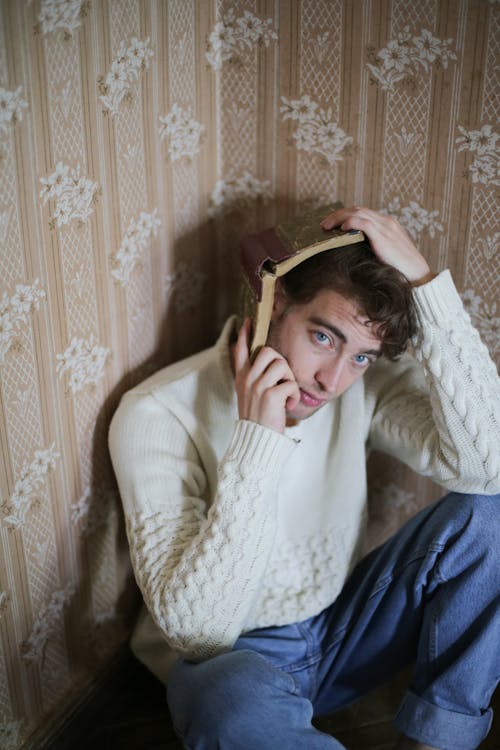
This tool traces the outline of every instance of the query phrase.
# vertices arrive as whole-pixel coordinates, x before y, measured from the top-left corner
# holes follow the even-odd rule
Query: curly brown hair
[[[282,288],[290,304],[307,304],[320,292],[326,289],[334,291],[355,302],[361,313],[367,317],[369,321],[376,324],[377,334],[382,342],[381,351],[387,358],[394,360],[406,349],[410,339],[416,332],[417,321],[411,285],[407,278],[395,268],[379,260],[367,241],[339,248],[335,248],[315,255],[290,271],[280,279]]]

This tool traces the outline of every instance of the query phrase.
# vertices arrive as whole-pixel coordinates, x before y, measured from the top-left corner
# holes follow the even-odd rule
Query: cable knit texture
[[[447,488],[465,492],[499,492],[500,388],[496,370],[468,317],[447,271],[414,291],[420,323],[412,352],[394,363],[381,359],[341,397],[283,434],[238,418],[227,344],[232,321],[227,324],[216,346],[162,371],[125,395],[113,419],[110,432],[110,449],[124,507],[132,562],[148,613],[141,617],[133,641],[136,654],[163,680],[166,676],[168,649],[191,659],[204,659],[231,648],[238,636],[249,629],[301,620],[319,612],[335,599],[357,558],[365,524],[366,494],[366,456],[371,447],[385,451]]]
[[[415,358],[421,364],[426,388],[422,394],[412,394],[412,399],[403,391],[383,398],[373,424],[376,437],[373,442],[376,447],[391,452],[395,443],[400,443],[400,457],[422,474],[432,477],[449,489],[459,488],[464,492],[480,491],[493,493],[498,485],[500,466],[499,434],[500,414],[499,382],[496,368],[464,309],[448,272],[444,272],[433,281],[414,291],[420,321],[419,330],[414,343]]]

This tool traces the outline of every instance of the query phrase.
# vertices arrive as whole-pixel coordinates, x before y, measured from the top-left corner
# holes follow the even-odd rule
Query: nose
[[[320,385],[322,390],[333,396],[337,396],[345,390],[343,377],[345,369],[345,363],[341,357],[339,357],[325,364],[317,371],[315,376],[316,382]]]

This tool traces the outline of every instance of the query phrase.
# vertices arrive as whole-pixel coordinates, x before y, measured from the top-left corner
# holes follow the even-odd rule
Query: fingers
[[[251,326],[251,320],[246,317],[238,333],[237,339],[233,349],[233,365],[235,374],[237,374],[250,364],[249,349],[249,342]]]
[[[240,347],[236,358],[240,366],[236,372],[235,383],[238,400],[239,415],[241,419],[247,419],[272,428],[282,432],[285,426],[287,402],[296,405],[300,398],[300,392],[292,371],[285,358],[270,347],[263,347],[258,353],[254,362],[250,364],[247,347],[247,358],[244,360],[244,334],[240,332],[241,336]]]
[[[298,385],[294,379],[293,381],[287,380],[276,386],[271,390],[267,391],[279,404],[282,415],[285,417],[285,409],[290,410],[294,408],[300,402],[300,393]]]
[[[329,230],[336,227],[341,226],[344,221],[353,213],[360,211],[359,207],[354,206],[350,208],[341,208],[334,211],[327,216],[321,223],[322,229]],[[353,228],[358,228],[356,227],[350,227]]]
[[[247,384],[251,385],[261,379],[263,387],[269,387],[283,379],[294,379],[293,373],[284,357],[270,347],[262,347],[258,353],[253,364],[250,359],[249,348],[251,321],[247,317],[241,327],[235,344],[233,348],[233,361],[235,374],[246,378]]]
[[[290,393],[287,393],[286,401],[285,404],[286,410],[290,411],[294,409],[298,405],[300,401],[300,390],[298,385],[295,381],[292,385],[294,386],[293,391],[290,388]]]
[[[402,240],[406,243],[412,242],[411,241],[406,231],[394,217],[363,207],[354,206],[349,208],[342,208],[335,211],[330,214],[321,222],[321,226],[325,229],[330,229],[338,226],[343,230],[347,230],[356,229],[364,232],[372,244],[378,240],[386,239],[395,241]]]
[[[329,230],[334,228],[338,225],[337,220],[337,216],[338,210],[331,213],[321,221],[321,227],[325,230]]]
[[[286,410],[294,408],[299,401],[300,395],[298,386],[295,381],[285,380],[276,384],[269,388],[265,389],[260,393],[252,392],[247,408],[245,418],[283,433],[286,422]]]
[[[342,208],[330,213],[320,224],[325,229],[338,227],[346,231],[355,229],[363,231],[369,242],[373,251],[381,261],[398,269],[412,283],[417,283],[422,279],[426,280],[431,272],[426,261],[417,249],[408,233],[394,217],[374,211],[364,207],[355,206],[347,208]]]
[[[389,217],[367,208],[356,206],[337,209],[331,213],[321,222],[321,226],[326,230],[339,226],[344,230],[356,229],[363,230],[364,227],[371,225],[382,227],[384,223]]]
[[[236,386],[246,411],[253,402],[257,403],[264,398],[267,391],[271,391],[277,386],[285,382],[296,382],[293,374],[286,360],[273,349],[269,347],[263,347],[259,352],[253,364],[241,368],[236,376]]]
[[[270,347],[263,347],[259,352],[247,376],[247,384],[252,388],[255,384],[259,392],[272,387],[283,380],[295,380],[294,376],[285,358],[283,357]]]

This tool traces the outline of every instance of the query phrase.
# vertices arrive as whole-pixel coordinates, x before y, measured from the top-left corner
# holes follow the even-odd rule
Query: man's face
[[[290,421],[307,418],[329,401],[341,395],[355,381],[361,377],[381,353],[381,342],[376,333],[376,325],[367,320],[352,301],[331,290],[323,290],[311,302],[301,305],[289,305],[279,292],[277,296],[267,343],[286,358],[300,389],[300,401],[294,409],[286,412]]]

